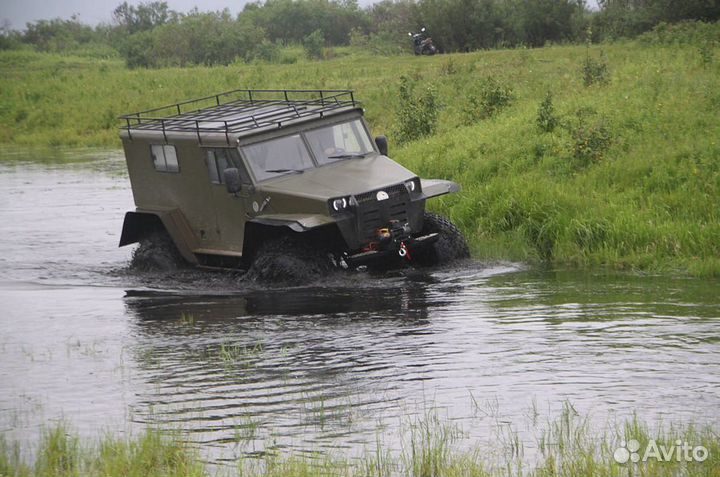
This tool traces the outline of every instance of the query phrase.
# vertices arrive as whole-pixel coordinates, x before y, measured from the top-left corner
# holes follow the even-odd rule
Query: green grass
[[[31,460],[22,459],[25,450],[0,438],[0,476],[134,476],[147,475],[170,476],[240,475],[245,476],[405,476],[420,477],[443,476],[481,476],[591,477],[626,475],[709,477],[720,476],[720,438],[716,430],[709,427],[657,425],[652,429],[636,417],[597,428],[591,426],[587,417],[580,416],[567,402],[557,417],[547,422],[536,422],[533,449],[530,453],[508,422],[497,423],[508,429],[491,442],[468,444],[465,433],[458,423],[442,417],[434,407],[417,417],[408,419],[404,426],[401,450],[393,450],[379,440],[358,456],[350,456],[337,451],[292,453],[270,450],[259,456],[241,456],[230,466],[212,467],[202,462],[198,449],[184,442],[179,433],[164,434],[151,429],[134,438],[119,438],[107,434],[95,440],[80,438],[64,423],[44,431]],[[668,449],[679,441],[692,447],[703,446],[708,452],[704,462],[687,461],[673,457],[665,462],[652,458],[642,462],[620,464],[613,459],[614,452],[621,444],[632,439],[640,443],[640,457],[652,441]]]
[[[380,57],[346,51],[327,62],[302,60],[295,64],[237,64],[226,67],[143,70],[127,70],[120,61],[46,55],[29,52],[0,52],[0,143],[19,146],[118,146],[116,115],[233,88],[352,88],[363,102],[374,133],[390,136],[390,155],[424,177],[455,179],[465,188],[461,194],[433,201],[430,207],[453,218],[467,234],[475,255],[482,259],[506,259],[533,262],[545,261],[570,266],[720,276],[720,226],[718,203],[720,192],[720,60],[717,44],[645,40],[596,46],[560,46],[531,50],[502,50],[419,58],[412,56]],[[397,133],[398,87],[401,74],[415,80],[419,89],[432,84],[442,105],[435,135],[400,145]],[[603,80],[586,87],[584,66],[588,53],[596,64],[607,64]],[[482,90],[485,84],[498,84],[498,91],[511,91],[511,101],[500,104]],[[544,125],[551,110],[550,133],[538,126],[539,109],[550,91],[553,108],[544,107]],[[481,108],[472,122],[473,104]]]
[[[183,442],[178,434],[164,435],[157,431],[149,430],[134,438],[122,438],[107,434],[96,441],[82,441],[66,423],[61,423],[45,430],[35,450],[34,462],[27,462],[21,457],[22,451],[17,444],[11,445],[0,435],[0,476],[45,476],[49,477],[62,476],[140,476],[148,475],[161,476],[183,476],[190,477],[207,475],[205,467],[196,451]]]

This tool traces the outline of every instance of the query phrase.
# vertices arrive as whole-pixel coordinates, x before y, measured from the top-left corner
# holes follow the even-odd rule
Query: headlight
[[[343,210],[347,208],[349,204],[349,202],[347,198],[344,197],[342,198],[335,199],[331,201],[331,205],[333,209],[334,210],[338,212]]]
[[[419,192],[419,185],[417,179],[413,179],[413,180],[406,181],[404,184],[407,190],[411,193],[415,192]]]

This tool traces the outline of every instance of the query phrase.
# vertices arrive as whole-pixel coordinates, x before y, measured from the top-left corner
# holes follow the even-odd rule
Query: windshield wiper
[[[272,169],[270,170],[265,170],[265,172],[272,173],[280,173],[291,172],[298,173],[300,174],[304,172],[303,170],[295,169]]]
[[[326,156],[330,159],[337,159],[358,158],[362,158],[366,157],[368,153],[345,153],[347,154],[342,154]]]

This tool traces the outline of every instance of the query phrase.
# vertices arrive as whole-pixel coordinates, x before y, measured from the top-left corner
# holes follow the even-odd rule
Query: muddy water
[[[397,433],[404,423],[431,408],[461,426],[466,440],[492,442],[501,426],[512,425],[531,448],[524,424],[530,415],[551,415],[567,400],[598,423],[635,412],[643,419],[717,424],[720,418],[720,298],[718,281],[527,270],[519,265],[468,263],[454,269],[425,273],[408,270],[381,276],[357,274],[302,288],[278,289],[249,288],[235,277],[216,273],[138,274],[126,269],[131,250],[116,248],[124,212],[134,207],[121,156],[117,152],[65,153],[56,157],[4,152],[0,170],[0,306],[0,431],[13,439],[30,440],[47,424],[64,418],[86,436],[104,429],[123,432],[151,424],[185,430],[212,459],[224,459],[274,446],[294,450],[347,449],[352,452],[381,440],[390,447],[398,445]]]

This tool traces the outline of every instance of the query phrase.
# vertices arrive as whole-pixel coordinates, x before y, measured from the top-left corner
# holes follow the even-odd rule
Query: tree
[[[26,24],[26,30],[22,38],[23,42],[34,46],[37,50],[42,51],[57,52],[70,50],[82,44],[89,43],[95,39],[94,30],[89,26],[81,23],[77,16],[73,15],[70,20],[65,20],[58,18],[50,20],[42,20],[32,23]]]
[[[312,59],[323,59],[323,49],[325,42],[325,40],[322,32],[319,28],[307,36],[303,41],[303,46],[308,57]]]
[[[142,31],[148,31],[177,19],[178,15],[177,13],[169,9],[167,3],[163,1],[154,1],[146,3],[140,3],[137,7],[124,2],[113,10],[113,17],[115,22],[129,34],[136,33]]]

